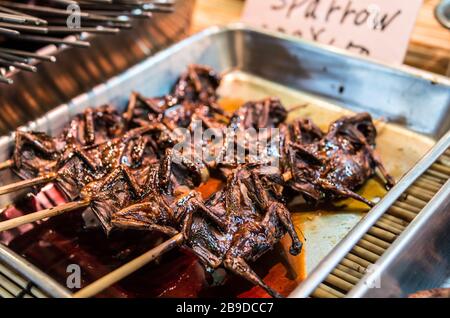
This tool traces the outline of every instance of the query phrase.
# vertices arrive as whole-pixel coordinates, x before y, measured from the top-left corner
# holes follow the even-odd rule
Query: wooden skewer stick
[[[33,179],[25,180],[17,182],[7,185],[0,187],[0,195],[2,195],[20,190],[29,187],[49,182],[53,180],[57,177],[57,173],[51,173],[49,174],[37,177]]]
[[[8,169],[12,167],[13,167],[14,163],[15,162],[11,159],[5,161],[1,163],[0,164],[0,171],[3,170]]]
[[[172,249],[183,242],[183,235],[179,233],[168,240],[140,256],[103,277],[72,295],[75,298],[86,298],[94,296],[109,287],[141,268],[166,252]]]
[[[55,216],[71,211],[86,207],[89,205],[89,200],[81,201],[71,202],[54,207],[29,214],[12,219],[6,221],[0,222],[0,232],[12,229],[22,225],[30,223],[41,220],[46,218]]]

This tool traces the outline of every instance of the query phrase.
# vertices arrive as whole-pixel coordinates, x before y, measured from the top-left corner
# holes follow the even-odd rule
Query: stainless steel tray
[[[88,92],[53,110],[26,128],[45,131],[52,134],[58,133],[71,116],[90,106],[96,106],[110,102],[120,108],[125,107],[130,92],[134,89],[148,96],[165,94],[179,75],[189,63],[208,64],[220,71],[234,71],[227,75],[221,95],[246,99],[275,94],[281,97],[289,107],[306,102],[311,106],[297,111],[297,115],[308,115],[325,127],[334,117],[352,111],[369,111],[376,117],[384,119],[376,123],[384,140],[380,144],[380,151],[389,168],[399,179],[417,162],[450,127],[450,81],[442,77],[406,67],[391,67],[372,61],[354,56],[342,51],[285,36],[257,31],[238,25],[225,28],[212,28],[163,51]],[[306,247],[307,271],[311,272],[322,259],[348,232],[361,219],[363,210],[356,209],[353,214],[346,212],[317,218],[317,223],[310,222],[311,228],[322,229],[319,233],[305,229],[310,238]],[[7,247],[2,246],[1,259],[9,264],[14,263],[19,271],[51,295],[64,297],[68,294],[52,285],[47,286],[40,270],[29,266],[21,266],[20,257],[9,252]],[[0,139],[0,160],[7,159],[11,147],[12,135]],[[0,179],[5,183],[11,181],[12,175],[4,172]],[[341,229],[331,236],[327,230],[337,225]],[[314,242],[324,242],[315,247]],[[367,222],[368,216],[359,223]]]

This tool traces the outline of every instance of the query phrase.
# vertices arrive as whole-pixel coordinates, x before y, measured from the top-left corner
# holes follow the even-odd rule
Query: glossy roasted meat
[[[331,200],[336,197],[350,197],[363,202],[370,206],[374,204],[354,192],[370,178],[375,174],[377,167],[386,179],[387,188],[393,186],[394,180],[386,171],[374,149],[375,145],[376,130],[370,115],[365,112],[351,117],[344,117],[331,124],[328,132],[325,136],[310,143],[290,141],[291,153],[289,165],[291,176],[288,182],[290,187],[315,201]]]
[[[152,123],[161,122],[165,112],[167,109],[177,104],[177,100],[169,95],[158,98],[148,98],[143,96],[137,92],[132,92],[128,104],[127,108],[123,115],[124,120],[128,129],[136,128],[137,127],[146,125],[150,122]]]
[[[60,137],[65,143],[83,146],[87,146],[106,142],[123,134],[124,130],[124,124],[122,116],[111,106],[105,105],[94,109],[92,108],[88,108],[81,114],[75,116],[64,130],[62,136]]]
[[[36,132],[27,132],[18,130],[16,131],[15,146],[13,157],[14,165],[14,170],[22,179],[31,179],[54,171],[58,159],[63,149],[65,144],[51,137],[44,133]]]
[[[220,85],[221,79],[219,75],[211,68],[203,65],[189,65],[187,71],[182,75],[174,86],[172,96],[176,98],[179,103],[185,102],[209,104],[215,104],[218,98],[217,89]]]
[[[88,108],[84,113],[76,116],[64,130],[60,136],[53,137],[41,132],[26,132],[18,130],[16,133],[15,147],[13,156],[14,164],[14,169],[22,179],[30,179],[56,171],[61,165],[61,161],[64,154],[73,149],[102,144],[118,136],[123,133],[123,126],[122,119],[118,112],[109,106],[103,106],[96,109],[92,109]]]
[[[209,67],[197,65],[190,65],[187,72],[181,75],[170,94],[161,97],[153,98],[148,98],[144,97],[138,93],[134,92],[131,97],[126,111],[123,116],[129,127],[143,126],[150,122],[162,122],[172,130],[178,128],[189,128],[194,120],[198,120],[202,122],[206,128],[213,128],[219,125],[218,120],[219,114],[221,121],[227,120],[222,109],[217,104],[218,95],[216,91],[220,84],[220,77]]]
[[[238,130],[244,130],[249,128],[253,128],[255,129],[277,127],[286,120],[288,113],[278,98],[271,97],[258,101],[247,102],[234,113],[231,119],[230,128]]]
[[[41,133],[17,132],[14,159],[15,169],[22,178],[31,178],[48,173],[56,176],[56,184],[70,200],[87,200],[106,233],[115,229],[154,231],[168,235],[183,234],[185,244],[199,257],[207,269],[213,270],[221,266],[262,287],[272,296],[280,296],[248,266],[269,250],[287,233],[292,239],[291,254],[296,255],[301,251],[302,244],[295,230],[285,203],[292,198],[293,191],[314,202],[351,197],[372,206],[372,203],[354,192],[379,170],[386,180],[387,187],[393,186],[394,181],[385,170],[375,150],[376,129],[369,114],[365,113],[342,118],[331,124],[327,133],[322,132],[311,120],[303,119],[287,122],[288,112],[277,97],[248,102],[230,116],[217,105],[220,77],[213,70],[205,66],[191,65],[176,83],[171,93],[163,97],[148,98],[136,93],[132,94],[126,111],[122,116],[109,106],[88,110],[74,118],[61,136],[53,138]],[[212,172],[226,180],[223,188],[205,201],[195,189],[207,180]],[[195,135],[197,128],[212,128],[213,132],[228,131],[222,143],[187,138]],[[208,161],[203,155],[210,152],[219,155]]]
[[[121,164],[105,177],[86,186],[82,191],[82,197],[90,200],[92,209],[100,221],[104,229],[108,233],[115,228],[126,229],[137,229],[156,230],[160,227],[163,233],[173,233],[179,219],[169,206],[175,199],[178,193],[182,193],[201,184],[206,176],[205,168],[189,161],[175,159],[172,152],[168,151],[165,157],[152,164],[133,169]],[[173,172],[179,169],[189,171],[180,176]]]
[[[90,200],[90,207],[97,217],[106,233],[108,234],[113,228],[111,224],[111,218],[113,214],[139,200],[141,193],[141,187],[145,184],[145,180],[143,180],[142,175],[146,175],[142,169],[138,169],[133,171],[124,166],[119,166],[104,178],[102,180],[91,183],[82,189],[82,198]]]
[[[248,263],[256,260],[273,247],[287,232],[291,236],[292,242],[290,251],[293,256],[300,253],[302,245],[292,223],[290,213],[282,203],[278,202],[266,188],[259,175],[247,168],[241,168],[236,170],[228,180],[224,189],[215,195],[204,205],[203,210],[208,210],[215,218],[205,218],[194,214],[192,224],[185,236],[187,243],[199,257],[208,269],[212,270],[222,265],[227,269],[261,287],[274,297],[281,297],[278,293],[268,286],[264,282],[251,268]]]

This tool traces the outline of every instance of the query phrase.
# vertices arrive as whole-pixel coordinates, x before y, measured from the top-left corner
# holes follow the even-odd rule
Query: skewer
[[[45,6],[33,4],[16,3],[7,1],[2,1],[1,4],[5,7],[17,9],[22,10],[24,10],[28,12],[33,12],[48,15],[56,15],[67,16],[71,14],[72,13],[65,10],[46,6]],[[89,17],[89,14],[85,12],[79,12],[79,16],[82,17]]]
[[[26,71],[35,72],[37,71],[37,68],[34,66],[23,63],[16,62],[12,61],[10,61],[0,58],[0,65],[6,66],[8,67],[12,66],[16,68],[21,69]]]
[[[0,272],[0,286],[6,290],[10,293],[16,298],[18,297],[22,297],[29,294],[27,293],[29,292],[25,292],[21,287],[17,285],[13,282],[7,277]]]
[[[26,19],[22,16],[14,15],[10,14],[0,13],[0,21],[3,21],[11,23],[25,23],[26,21]]]
[[[18,191],[25,188],[49,182],[53,180],[57,177],[57,173],[51,173],[49,174],[37,177],[32,179],[19,181],[11,184],[0,187],[0,195],[2,195],[13,192]]]
[[[20,32],[16,30],[5,28],[4,27],[0,27],[0,34],[3,34],[9,36],[19,36],[20,34]]]
[[[28,60],[25,58],[17,56],[7,53],[0,52],[0,58],[21,63],[28,63]]]
[[[52,26],[47,28],[49,34],[50,33],[79,33],[86,32],[91,33],[112,34],[116,34],[121,30],[118,28],[113,28],[98,26],[100,27],[85,27],[77,28],[73,29],[61,26]]]
[[[47,23],[47,21],[36,17],[31,15],[26,14],[22,12],[5,7],[0,5],[0,11],[3,12],[19,16],[22,16],[29,19],[29,21],[33,22],[37,25],[41,24],[46,25]]]
[[[0,52],[10,53],[10,54],[28,57],[28,58],[32,58],[45,61],[51,62],[55,62],[56,60],[57,59],[53,56],[42,55],[25,51],[18,50],[5,48],[0,48]]]
[[[94,296],[109,287],[133,273],[144,266],[183,242],[183,235],[180,233],[142,255],[115,270],[77,292],[72,296],[75,298],[86,298]]]
[[[35,42],[47,43],[58,44],[62,44],[76,47],[85,48],[90,46],[90,43],[85,41],[75,40],[66,40],[58,38],[52,37],[43,36],[31,35],[21,35],[19,39],[24,40]]]
[[[64,213],[80,209],[88,206],[90,202],[86,200],[84,201],[71,202],[54,207],[29,214],[11,219],[6,221],[0,222],[0,232],[12,229],[20,226],[26,224],[38,221],[50,217],[56,216]]]
[[[10,23],[0,22],[0,27],[12,29],[20,31],[23,31],[37,33],[46,34],[47,32],[47,28],[45,27],[31,25],[15,24]]]
[[[15,162],[11,159],[5,161],[1,163],[0,164],[0,171],[3,170],[13,167],[14,163]]]

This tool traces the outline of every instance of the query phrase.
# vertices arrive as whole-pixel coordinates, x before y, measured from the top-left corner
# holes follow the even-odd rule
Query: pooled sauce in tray
[[[107,237],[101,228],[86,229],[80,212],[71,212],[50,219],[37,225],[25,225],[22,232],[15,230],[0,234],[0,240],[65,286],[68,275],[67,266],[75,263],[81,267],[82,287],[92,282],[162,242],[164,238],[158,235],[136,231],[116,232]],[[317,264],[367,212],[367,208],[362,204],[353,200],[343,200],[327,206],[310,207],[296,199],[289,207],[295,225],[300,236],[305,238],[303,252],[297,257],[288,254],[290,240],[287,236],[270,251],[258,260],[252,267],[267,283],[283,295],[287,296]],[[216,296],[231,297],[268,297],[263,290],[232,274],[228,274],[221,285],[214,284],[225,273],[219,269],[213,276],[207,273],[194,255],[187,250],[177,248],[101,293],[97,297],[212,297]],[[230,73],[225,79],[220,92],[222,96],[234,96],[230,98],[222,98],[221,105],[230,113],[246,101],[268,96],[279,96],[288,109],[297,105],[303,105],[290,114],[291,118],[298,116],[310,117],[323,129],[327,129],[329,123],[341,116],[349,114],[348,110],[323,103],[318,105],[310,97],[246,75]],[[433,141],[403,128],[379,122],[376,127],[379,131],[378,149],[388,169],[398,180],[433,145]],[[377,179],[373,178],[357,192],[370,200],[376,201],[384,195],[385,191]],[[222,184],[219,180],[212,179],[199,189],[205,198],[219,190]],[[28,212],[33,212],[28,201],[21,201],[20,210]]]

